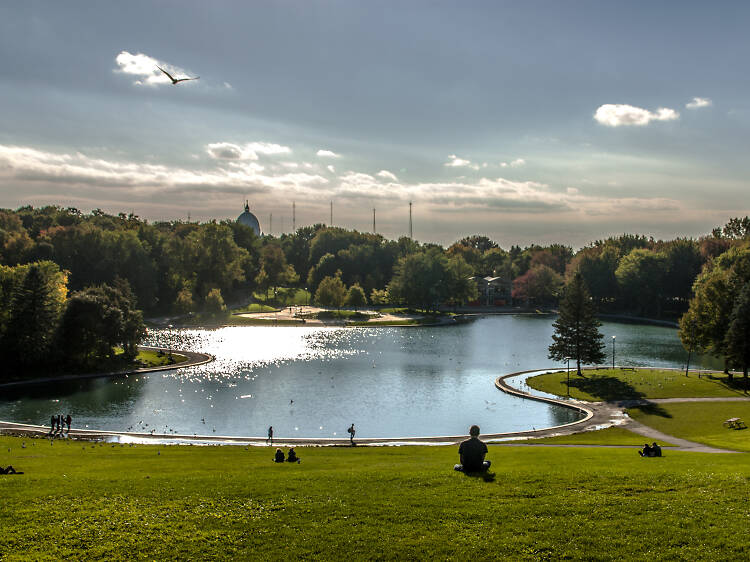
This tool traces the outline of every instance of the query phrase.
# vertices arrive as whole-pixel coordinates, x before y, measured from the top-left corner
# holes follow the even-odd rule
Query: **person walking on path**
[[[478,425],[472,425],[469,430],[470,438],[462,442],[459,447],[460,464],[454,465],[454,470],[462,472],[482,472],[488,470],[490,466],[491,462],[483,459],[488,451],[486,444],[479,440],[480,429]]]
[[[354,437],[356,432],[355,430],[354,423],[352,423],[350,427],[349,427],[347,431],[350,435],[350,444],[354,446]]]
[[[269,441],[272,446],[273,442],[273,427],[271,426],[269,426],[268,430],[268,434],[266,442],[268,445]]]
[[[72,421],[72,416],[69,414],[68,413],[65,420],[67,427],[67,431],[69,434],[70,430]]]

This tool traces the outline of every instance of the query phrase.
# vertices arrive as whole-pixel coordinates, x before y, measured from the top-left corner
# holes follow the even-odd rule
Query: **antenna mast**
[[[272,235],[273,229],[273,225],[272,218],[273,216],[271,212],[269,215],[269,235]]]
[[[410,200],[409,205],[409,238],[413,240],[413,233],[412,212],[412,203]]]
[[[293,200],[292,217],[293,227],[292,229],[293,233],[296,232],[296,204]]]
[[[332,228],[333,224],[333,202],[331,199],[330,204],[330,225]]]
[[[373,208],[373,233],[376,233],[376,210],[377,209]]]

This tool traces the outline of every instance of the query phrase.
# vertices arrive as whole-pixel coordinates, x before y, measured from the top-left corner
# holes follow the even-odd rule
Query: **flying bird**
[[[197,80],[201,77],[196,77],[192,78],[188,77],[175,79],[171,74],[170,74],[166,71],[157,65],[156,68],[157,68],[167,76],[171,81],[173,85],[183,81],[193,80]]]

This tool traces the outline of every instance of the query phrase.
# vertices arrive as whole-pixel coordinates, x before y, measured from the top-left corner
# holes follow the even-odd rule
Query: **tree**
[[[730,321],[725,338],[725,346],[728,359],[734,366],[742,368],[744,378],[748,378],[748,368],[750,364],[750,282],[744,283],[744,285],[735,303],[730,319]]]
[[[668,263],[666,256],[660,252],[656,252],[646,249],[634,249],[621,259],[620,263],[615,273],[618,284],[629,308],[636,308],[641,314],[661,316],[661,307],[665,293],[665,280],[667,279]]]
[[[370,296],[370,300],[371,304],[376,305],[384,305],[390,303],[390,296],[387,290],[372,289]]]
[[[564,294],[559,309],[559,316],[553,325],[554,329],[553,342],[549,347],[549,358],[560,361],[571,359],[576,359],[577,371],[578,375],[582,376],[581,363],[595,364],[603,362],[605,358],[604,351],[603,336],[599,331],[600,324],[596,318],[593,302],[586,286],[580,274],[575,274],[564,290]]]
[[[219,288],[213,288],[208,293],[205,299],[205,311],[210,315],[216,317],[223,315],[226,311],[226,306],[220,290]]]
[[[58,266],[51,262],[38,262],[27,266],[19,266],[23,276],[13,291],[11,299],[10,316],[1,346],[12,362],[28,365],[40,363],[49,358],[67,293],[67,277],[65,272],[61,272]]]
[[[353,284],[349,289],[345,301],[347,305],[354,307],[355,311],[361,306],[365,305],[367,301],[364,291],[358,284]]]
[[[330,276],[326,277],[321,281],[315,294],[315,301],[323,307],[334,307],[339,309],[345,300],[346,294],[346,289],[339,275],[332,277]]]
[[[539,305],[543,305],[553,303],[558,296],[563,283],[563,279],[557,272],[547,265],[534,265],[523,275],[515,279],[513,283],[512,298],[522,300],[531,301]]]

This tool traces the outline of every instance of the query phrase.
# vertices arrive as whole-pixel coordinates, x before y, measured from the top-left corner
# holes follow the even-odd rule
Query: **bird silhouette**
[[[157,65],[156,68],[157,68],[167,76],[171,81],[173,85],[183,81],[193,80],[197,80],[201,77],[197,77],[189,78],[191,77],[180,78],[176,79],[170,74],[166,71]]]

